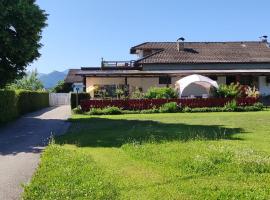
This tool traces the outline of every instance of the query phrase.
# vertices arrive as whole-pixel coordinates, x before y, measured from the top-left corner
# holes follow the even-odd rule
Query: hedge
[[[176,102],[178,106],[185,107],[195,108],[200,107],[222,107],[227,103],[233,100],[231,99],[233,98],[205,98],[207,99],[200,98],[196,98],[194,99],[138,99],[116,100],[82,100],[80,103],[81,107],[83,111],[88,111],[92,108],[97,108],[116,107],[121,108],[125,110],[145,110],[154,108],[158,108],[166,103],[172,102]],[[257,98],[246,97],[248,98],[238,98],[237,101],[237,105],[240,106],[248,106],[252,105],[257,102],[259,102]]]
[[[23,114],[41,109],[49,106],[49,94],[46,92],[39,92],[20,90],[15,91],[11,90],[0,90],[0,123],[3,123],[8,122]]]
[[[49,106],[49,93],[45,92],[39,92],[31,91],[19,90],[18,92],[17,90],[18,98],[18,102],[17,102],[19,114],[23,114],[35,111]]]
[[[91,96],[90,97],[90,93],[78,93],[78,104],[79,104],[84,100],[90,100]],[[71,93],[71,106],[72,110],[74,108],[76,108],[76,97],[77,93]]]
[[[17,103],[17,96],[15,91],[9,90],[0,90],[0,123],[2,123],[10,121],[18,116],[18,110],[16,105]]]

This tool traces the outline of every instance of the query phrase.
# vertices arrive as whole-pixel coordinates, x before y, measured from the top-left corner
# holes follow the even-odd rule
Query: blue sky
[[[44,29],[42,41],[44,45],[40,51],[42,55],[39,59],[29,66],[28,69],[37,68],[39,72],[47,73],[55,70],[62,71],[69,68],[90,67],[100,66],[101,56],[106,60],[127,60],[137,58],[129,54],[130,47],[146,41],[173,41],[182,36],[186,38],[186,41],[222,41],[257,40],[259,36],[270,33],[269,18],[270,20],[270,0],[182,0],[82,0],[37,0],[37,4],[49,14],[48,22],[48,26]]]

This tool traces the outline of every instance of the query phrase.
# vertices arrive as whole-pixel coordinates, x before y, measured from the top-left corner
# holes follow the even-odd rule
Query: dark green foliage
[[[40,9],[38,5],[36,5],[35,0],[1,0],[0,3],[0,88],[11,82],[17,78],[23,76],[26,66],[28,65],[40,56],[39,49],[42,45],[40,42],[42,29],[46,26],[47,14],[46,16],[45,11]]]
[[[177,98],[177,96],[178,96],[176,91],[172,88],[162,87],[161,88],[157,87],[151,87],[151,89],[150,87],[146,93],[145,93],[144,97],[148,99],[164,99]]]
[[[238,84],[231,83],[230,85],[221,84],[217,90],[216,92],[217,96],[224,98],[234,98],[239,97],[243,94],[240,93],[242,93],[240,85]]]
[[[160,107],[159,111],[161,112],[159,113],[174,113],[179,111],[179,108],[176,102],[168,102],[170,103],[166,103]]]
[[[18,116],[17,103],[17,97],[15,91],[9,90],[0,90],[0,124],[3,123],[7,122],[12,120]]]
[[[98,108],[94,108],[89,111],[88,114],[91,115],[113,115],[122,114],[123,112],[123,110],[117,107],[109,107],[102,109]]]
[[[90,93],[78,93],[78,103],[79,105],[82,100],[87,100],[87,99],[89,100],[91,98]],[[76,108],[77,104],[76,106],[76,97],[77,93],[71,93],[71,107],[72,109]]]
[[[19,114],[23,114],[41,109],[49,106],[49,94],[46,92],[37,92],[31,91],[19,90],[17,93],[18,103],[17,101],[18,110]]]
[[[72,91],[72,84],[70,83],[66,83],[62,80],[58,82],[56,86],[52,89],[52,92],[57,93],[70,93],[68,92]]]
[[[23,114],[41,109],[49,106],[49,94],[45,92],[38,92],[21,90],[17,91],[9,90],[0,90],[0,123],[3,123],[8,122]]]
[[[83,112],[80,106],[78,106],[78,107],[73,109],[72,112],[75,114],[83,114]]]

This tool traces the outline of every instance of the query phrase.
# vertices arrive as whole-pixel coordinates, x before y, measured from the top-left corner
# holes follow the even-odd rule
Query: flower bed
[[[209,107],[223,107],[224,105],[232,100],[231,98],[209,98],[205,99],[199,98],[195,98],[197,99],[138,99],[116,100],[82,100],[80,103],[81,107],[83,111],[88,111],[92,108],[101,108],[112,107],[112,106],[124,109],[125,110],[144,110],[154,108],[158,108],[162,105],[169,102],[176,102],[179,106],[184,107],[196,108]],[[238,98],[237,101],[237,105],[242,106],[248,106],[252,105],[257,102],[258,102],[258,98],[253,98],[249,97],[251,98]]]

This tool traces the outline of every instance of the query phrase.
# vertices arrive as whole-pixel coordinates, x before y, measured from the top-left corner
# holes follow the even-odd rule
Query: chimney
[[[185,38],[181,37],[182,38],[178,38],[177,41],[177,49],[179,52],[184,50],[184,44]]]
[[[267,41],[268,36],[266,35],[262,36],[259,38],[263,41],[261,42],[268,43],[268,39]]]

